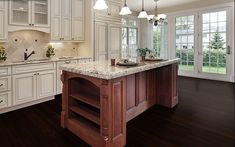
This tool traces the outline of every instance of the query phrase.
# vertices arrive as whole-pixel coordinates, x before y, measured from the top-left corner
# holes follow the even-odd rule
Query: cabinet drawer
[[[7,93],[0,93],[0,109],[5,108],[11,106],[11,93],[9,92],[5,92]]]
[[[11,73],[11,67],[7,66],[8,67],[0,67],[0,76],[4,76],[12,74]]]
[[[11,90],[11,76],[7,76],[9,77],[0,77],[0,92],[5,91]]]
[[[18,74],[31,72],[35,72],[45,70],[51,70],[56,69],[56,64],[55,62],[51,62],[49,63],[45,63],[35,64],[21,65],[17,66],[13,66],[13,74]]]

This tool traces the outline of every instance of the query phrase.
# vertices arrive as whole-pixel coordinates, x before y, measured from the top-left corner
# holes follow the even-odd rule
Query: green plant
[[[208,46],[208,48],[213,49],[226,49],[223,47],[225,43],[224,44],[224,40],[220,33],[216,32],[218,33],[215,33],[213,37]]]
[[[0,61],[5,61],[7,58],[7,54],[4,47],[1,45],[0,46]]]
[[[146,56],[148,54],[146,53],[151,53],[151,50],[147,48],[141,48],[137,49],[138,54],[141,56]]]
[[[46,52],[46,55],[49,59],[50,57],[55,55],[54,48],[53,49],[52,45],[48,45],[48,47],[46,48],[48,48]]]

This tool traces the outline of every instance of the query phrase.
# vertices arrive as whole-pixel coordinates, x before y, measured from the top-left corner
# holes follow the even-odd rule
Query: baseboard
[[[54,96],[49,97],[45,98],[42,99],[27,103],[19,105],[13,106],[6,108],[5,108],[1,110],[0,109],[0,114],[1,114],[12,111],[16,110],[30,106],[34,105],[48,101],[49,101],[54,99]]]

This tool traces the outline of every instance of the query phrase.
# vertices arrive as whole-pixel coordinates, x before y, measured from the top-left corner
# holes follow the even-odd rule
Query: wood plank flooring
[[[234,105],[235,85],[231,83],[213,81],[179,77],[179,95],[180,101],[178,106],[172,110],[159,106],[155,106],[129,122],[127,126],[127,147],[157,147],[162,146],[171,147],[217,147],[233,147],[235,138],[234,133]],[[0,115],[0,147],[88,147],[88,145],[67,130],[60,127],[61,98],[58,95],[55,100],[30,107]]]

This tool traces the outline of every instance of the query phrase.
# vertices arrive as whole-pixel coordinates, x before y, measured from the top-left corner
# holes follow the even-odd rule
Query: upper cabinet
[[[103,20],[120,22],[121,20],[121,15],[120,17],[119,13],[123,5],[122,1],[118,0],[120,1],[117,0],[117,1],[108,0],[110,1],[106,1],[107,5],[108,5],[108,9],[102,10],[95,10],[95,20]]]
[[[7,23],[8,19],[7,14],[8,16],[7,11],[7,1],[5,0],[1,0],[0,3],[0,42],[4,42],[7,41],[8,37],[8,33],[7,29],[8,31],[7,26],[8,26]]]
[[[12,31],[19,29],[19,30],[25,27],[27,27],[24,29],[35,29],[44,27],[45,28],[49,28],[50,24],[50,4],[48,0],[10,0],[9,3],[9,25],[13,27],[9,29],[13,29]]]
[[[84,13],[85,1],[83,0],[51,0],[51,5],[53,6],[51,9],[51,40],[56,41],[74,41],[79,42],[84,41]]]

